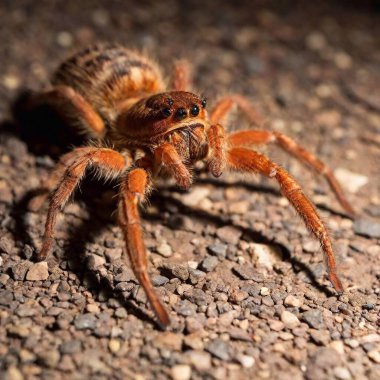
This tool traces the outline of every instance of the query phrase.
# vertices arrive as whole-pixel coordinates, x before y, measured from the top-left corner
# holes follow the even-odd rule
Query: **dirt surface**
[[[322,6],[308,2],[267,2],[143,1],[141,7],[122,1],[33,1],[1,1],[0,119],[1,123],[0,174],[0,378],[10,380],[29,379],[293,379],[380,379],[380,339],[379,330],[380,226],[380,17],[378,2],[329,2]],[[52,144],[33,138],[34,130],[21,134],[9,113],[17,94],[24,88],[40,89],[48,84],[49,75],[65,56],[77,48],[98,41],[116,41],[147,50],[169,72],[174,58],[185,57],[193,63],[196,88],[208,97],[210,106],[222,94],[234,91],[247,95],[266,118],[268,128],[289,134],[333,167],[359,216],[353,222],[342,211],[325,181],[273,146],[264,151],[295,175],[316,204],[332,235],[346,293],[337,297],[325,275],[321,250],[279,192],[276,184],[266,179],[225,175],[216,181],[202,175],[189,194],[177,191],[169,182],[158,186],[144,212],[145,239],[150,255],[152,278],[173,319],[171,328],[161,332],[123,254],[124,244],[113,213],[115,206],[113,186],[86,180],[75,202],[65,208],[57,233],[57,243],[48,264],[35,264],[31,257],[40,245],[46,209],[39,214],[26,212],[25,203],[32,189],[36,189],[54,165],[56,155],[67,148],[66,143]],[[230,131],[250,126],[239,113],[227,123]],[[53,136],[54,122],[47,137]]]

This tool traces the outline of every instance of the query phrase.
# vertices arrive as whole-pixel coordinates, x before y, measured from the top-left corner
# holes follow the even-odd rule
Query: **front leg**
[[[154,289],[147,271],[148,264],[147,255],[143,239],[140,215],[139,216],[138,206],[144,199],[148,188],[149,180],[147,172],[143,168],[138,168],[131,171],[126,177],[121,186],[120,199],[118,213],[119,224],[122,229],[126,243],[128,253],[131,263],[132,268],[138,280],[143,287],[154,310],[162,325],[167,326],[170,322],[168,314],[166,310],[160,301]]]
[[[160,146],[154,151],[154,170],[158,175],[161,169],[163,169],[173,176],[180,187],[184,189],[189,189],[192,182],[192,178],[191,174],[188,169],[183,162],[181,157],[178,153],[174,146],[169,143],[165,143]]]
[[[59,212],[64,206],[68,199],[79,183],[87,167],[92,166],[102,170],[105,176],[117,176],[126,168],[127,164],[126,159],[119,153],[111,149],[90,147],[88,148],[80,148],[76,149],[67,155],[66,160],[70,162],[64,171],[61,177],[56,189],[52,194],[45,226],[45,230],[42,247],[37,257],[37,261],[45,260],[52,246],[54,235],[54,230]],[[58,171],[62,170],[59,166]]]
[[[228,155],[228,162],[230,167],[238,171],[252,173],[258,173],[267,177],[275,179],[279,184],[284,195],[302,218],[306,226],[315,236],[320,241],[325,257],[329,279],[337,292],[342,292],[343,288],[336,271],[336,262],[328,232],[313,204],[304,194],[299,184],[291,176],[287,171],[271,161],[265,156],[257,152],[244,148],[239,147],[229,148]]]

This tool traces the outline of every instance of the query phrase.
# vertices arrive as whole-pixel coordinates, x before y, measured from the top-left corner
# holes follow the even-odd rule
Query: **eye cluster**
[[[174,115],[177,120],[182,120],[188,117],[188,111],[186,108],[180,107],[182,108],[178,108],[175,112]],[[195,117],[199,115],[200,111],[200,109],[198,105],[194,104],[190,107],[189,111],[191,116]],[[166,118],[172,115],[172,109],[168,107],[166,107],[162,109],[162,113],[165,118]],[[203,99],[201,103],[202,108],[205,108],[207,103],[207,99]],[[170,107],[173,105],[173,101],[170,99],[169,105]]]

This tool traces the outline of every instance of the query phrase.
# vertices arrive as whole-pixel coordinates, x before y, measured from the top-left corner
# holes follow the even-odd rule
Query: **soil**
[[[218,2],[192,1],[144,1],[139,3],[123,1],[40,1],[1,1],[0,90],[0,378],[5,379],[259,379],[380,379],[379,293],[380,263],[380,11],[378,1],[313,2],[261,1]],[[51,170],[58,156],[79,141],[51,115],[40,124],[37,116],[27,117],[18,107],[20,96],[26,89],[40,90],[48,85],[51,73],[66,56],[80,47],[99,41],[117,42],[148,51],[169,74],[174,59],[187,58],[192,64],[196,91],[207,96],[210,108],[221,95],[236,92],[246,95],[265,118],[265,127],[288,134],[332,167],[358,215],[353,221],[342,211],[326,181],[274,146],[259,148],[292,173],[318,207],[332,237],[345,292],[337,296],[327,278],[321,250],[271,179],[225,174],[218,180],[201,173],[190,192],[184,194],[169,182],[159,183],[143,211],[145,241],[150,254],[150,273],[173,321],[166,331],[160,329],[124,255],[124,241],[115,220],[115,185],[87,179],[71,204],[65,208],[57,230],[55,250],[47,262],[36,264],[32,258],[41,244],[47,208],[36,214],[26,211],[26,202]],[[252,127],[238,112],[225,125],[230,130]]]

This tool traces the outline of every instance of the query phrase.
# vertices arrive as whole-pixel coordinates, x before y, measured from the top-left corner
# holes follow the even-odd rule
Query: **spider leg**
[[[77,92],[72,87],[60,85],[52,88],[52,89],[42,92],[33,94],[28,101],[27,106],[30,110],[41,105],[47,104],[57,109],[58,112],[66,119],[76,124],[79,122],[80,125],[85,132],[95,138],[101,138],[105,132],[105,127],[101,118],[91,105]]]
[[[228,137],[229,146],[244,146],[251,147],[258,144],[265,144],[274,143],[285,151],[293,156],[304,164],[312,168],[317,173],[324,176],[339,202],[349,215],[354,216],[355,212],[345,196],[343,191],[339,183],[335,177],[332,170],[324,163],[314,155],[303,148],[299,144],[289,137],[281,133],[261,130],[246,130],[233,133]]]
[[[52,246],[54,235],[54,230],[58,214],[63,207],[83,176],[86,169],[90,166],[103,170],[104,173],[110,174],[115,176],[120,174],[127,166],[126,159],[119,153],[113,150],[104,148],[93,148],[81,148],[70,153],[75,157],[71,162],[69,155],[65,158],[71,163],[67,165],[61,177],[57,187],[52,194],[50,202],[46,221],[42,247],[37,257],[37,261],[45,260]],[[82,151],[78,155],[78,150]]]
[[[207,138],[210,149],[208,161],[208,168],[212,175],[218,178],[222,173],[226,163],[226,133],[223,127],[219,124],[215,124],[211,125],[207,132]]]
[[[49,197],[50,192],[56,188],[61,179],[65,172],[67,167],[79,156],[87,151],[93,149],[88,147],[82,147],[70,152],[63,155],[53,170],[49,175],[47,179],[43,182],[42,186],[38,190],[38,194],[32,197],[28,203],[27,207],[30,211],[37,212],[42,206]]]
[[[326,228],[312,203],[304,194],[299,184],[292,178],[288,172],[270,160],[265,156],[257,152],[241,147],[233,147],[228,150],[227,157],[229,166],[238,171],[254,173],[258,173],[270,178],[276,179],[280,186],[282,192],[302,218],[306,226],[315,236],[320,241],[327,266],[327,270],[329,278],[334,287],[337,292],[342,292],[343,288],[340,280],[336,272],[336,263],[329,235]]]
[[[174,63],[173,77],[173,90],[178,91],[187,91],[192,88],[191,83],[191,67],[190,63],[186,60],[179,60]]]
[[[173,176],[180,187],[184,189],[189,189],[191,185],[192,179],[191,174],[188,169],[183,162],[180,155],[177,151],[174,146],[169,143],[165,143],[156,148],[154,152],[155,172],[158,173],[162,169],[166,170],[169,174]]]
[[[255,109],[247,98],[239,94],[231,94],[220,99],[215,105],[211,111],[210,115],[210,119],[212,123],[216,124],[222,122],[223,120],[231,110],[234,105],[238,105],[238,106],[244,113],[253,124],[260,126],[265,122],[259,112],[255,110]]]
[[[118,213],[119,224],[123,231],[132,268],[141,285],[142,285],[153,308],[162,325],[167,326],[170,322],[168,314],[158,297],[151,282],[147,269],[148,265],[147,255],[143,240],[140,215],[138,209],[138,204],[143,201],[149,185],[149,180],[147,172],[141,168],[137,168],[128,173],[121,186],[120,200],[119,204]]]

